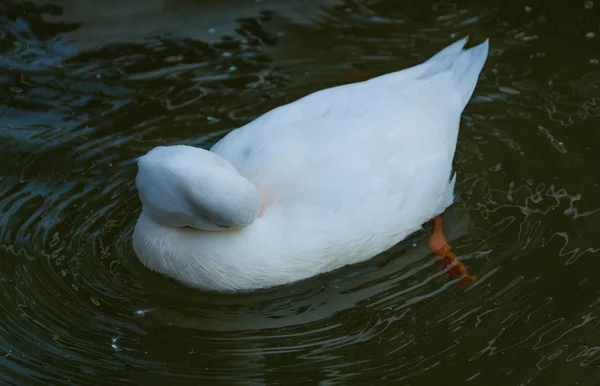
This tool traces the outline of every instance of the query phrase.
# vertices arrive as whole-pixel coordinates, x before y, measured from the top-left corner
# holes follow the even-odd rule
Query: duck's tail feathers
[[[433,56],[424,63],[428,64],[426,70],[418,76],[422,79],[431,77],[437,74],[451,70],[454,76],[455,88],[457,94],[461,109],[464,108],[470,99],[476,86],[479,75],[487,59],[489,48],[489,41],[486,39],[483,43],[463,51],[463,49],[469,37],[466,37],[445,48]]]
[[[474,91],[480,74],[488,56],[489,48],[489,41],[487,38],[483,43],[466,50],[461,53],[453,65],[453,71],[456,84],[456,88],[459,95],[462,106],[460,107],[464,108],[470,99]]]
[[[445,59],[450,58],[451,63],[462,51],[464,47],[468,41],[469,36],[467,36],[449,45],[443,49],[438,52],[427,60],[427,62],[434,63],[442,62],[444,58]]]

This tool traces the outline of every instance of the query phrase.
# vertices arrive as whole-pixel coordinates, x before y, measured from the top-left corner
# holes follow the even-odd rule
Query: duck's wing
[[[245,126],[230,133],[211,149],[230,162],[245,176],[257,184],[260,189],[272,190],[275,196],[293,197],[295,202],[316,204],[324,208],[340,208],[373,199],[374,195],[394,195],[394,202],[405,200],[407,196],[430,200],[422,192],[428,191],[434,196],[447,186],[426,186],[450,178],[450,167],[456,144],[460,115],[473,92],[480,72],[487,57],[488,41],[464,51],[465,38],[451,45],[420,65],[363,82],[318,91],[299,100],[272,110]]]

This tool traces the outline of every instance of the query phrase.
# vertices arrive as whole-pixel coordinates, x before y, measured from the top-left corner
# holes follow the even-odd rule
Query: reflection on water
[[[0,381],[4,384],[133,384],[197,384],[202,381],[227,381],[239,384],[284,384],[291,383],[352,384],[463,384],[550,385],[594,385],[598,383],[600,290],[596,259],[600,246],[594,231],[599,216],[597,170],[600,159],[592,148],[599,138],[600,84],[597,5],[594,0],[558,5],[539,1],[490,4],[468,0],[454,3],[418,1],[236,1],[227,6],[197,1],[109,2],[51,1],[0,3],[0,293]],[[465,291],[450,284],[424,246],[427,234],[419,233],[372,261],[277,290],[241,295],[215,295],[187,289],[140,266],[131,248],[130,237],[140,207],[134,188],[135,158],[158,144],[179,142],[208,147],[231,129],[280,104],[321,88],[359,80],[417,63],[465,33],[477,41],[491,36],[492,49],[474,98],[465,113],[456,160],[459,200],[444,216],[455,249],[480,281]]]

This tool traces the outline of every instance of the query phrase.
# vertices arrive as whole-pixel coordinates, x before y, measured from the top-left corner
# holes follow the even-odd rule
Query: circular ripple
[[[142,44],[111,45],[82,55],[40,35],[43,29],[67,33],[77,26],[45,23],[40,15],[55,10],[10,8],[2,33],[10,44],[3,46],[1,85],[6,90],[0,133],[0,306],[0,380],[5,383],[78,384],[144,384],[218,382],[273,384],[305,383],[342,384],[437,384],[441,377],[451,383],[487,381],[501,377],[509,384],[554,381],[557,370],[567,379],[594,379],[598,348],[596,325],[599,309],[593,257],[598,250],[593,226],[596,216],[594,174],[584,166],[598,163],[588,145],[597,141],[595,91],[600,82],[596,71],[548,82],[546,46],[531,37],[547,23],[529,18],[510,32],[502,21],[513,9],[475,7],[466,10],[453,3],[415,4],[405,9],[382,2],[329,8],[308,26],[287,24],[269,13],[239,21],[241,38],[225,38],[213,45],[188,39],[154,37]],[[322,87],[357,80],[418,62],[450,40],[448,36],[467,27],[478,33],[509,37],[494,40],[492,54],[464,119],[456,160],[459,200],[444,216],[446,233],[460,257],[480,280],[465,291],[450,282],[426,249],[427,232],[419,232],[389,251],[365,263],[284,287],[246,294],[212,294],[189,289],[144,268],[133,254],[130,239],[140,207],[134,185],[135,158],[158,144],[179,142],[207,147],[232,128],[275,106]],[[580,52],[565,47],[574,63],[594,63]],[[573,127],[590,128],[574,134]]]

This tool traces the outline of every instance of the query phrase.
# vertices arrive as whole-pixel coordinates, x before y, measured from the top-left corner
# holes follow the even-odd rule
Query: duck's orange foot
[[[429,247],[436,256],[436,259],[441,262],[444,270],[448,269],[449,280],[453,280],[460,277],[459,287],[465,287],[476,281],[476,276],[470,275],[464,265],[451,250],[451,246],[447,242],[443,232],[441,216],[436,216],[433,220],[433,231],[428,244]]]

